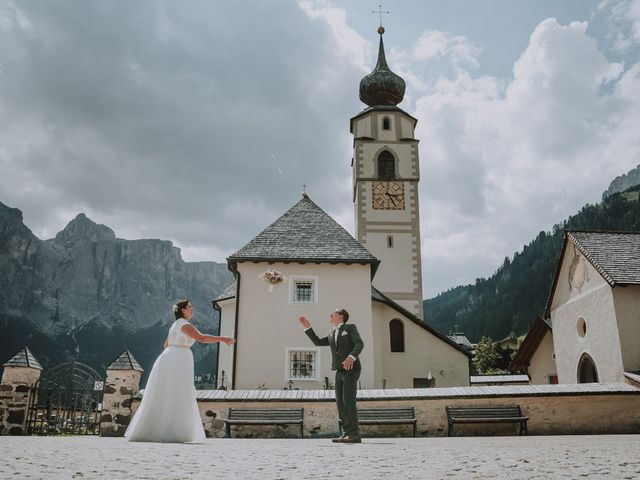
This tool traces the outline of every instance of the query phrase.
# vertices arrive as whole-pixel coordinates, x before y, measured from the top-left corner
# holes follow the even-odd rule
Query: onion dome
[[[403,79],[391,71],[388,66],[386,61],[382,36],[384,32],[384,27],[380,26],[378,30],[380,37],[379,49],[377,63],[372,73],[366,76],[361,80],[359,88],[359,96],[362,102],[371,107],[376,106],[394,106],[402,101],[405,91],[405,83]]]

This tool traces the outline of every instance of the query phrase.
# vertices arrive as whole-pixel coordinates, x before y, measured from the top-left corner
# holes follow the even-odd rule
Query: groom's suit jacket
[[[316,346],[330,346],[332,357],[332,370],[344,370],[342,363],[350,355],[356,359],[353,365],[353,369],[361,369],[361,365],[359,356],[363,349],[364,345],[357,328],[354,324],[347,323],[340,325],[337,342],[334,341],[334,333],[333,331],[327,336],[319,338],[311,327],[305,331],[307,335]]]

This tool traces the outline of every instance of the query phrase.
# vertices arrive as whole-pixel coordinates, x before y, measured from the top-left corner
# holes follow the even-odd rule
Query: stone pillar
[[[35,386],[40,377],[42,369],[41,365],[26,346],[3,365],[4,369],[0,383],[0,435],[22,435],[26,433],[26,425],[31,396],[35,394]]]
[[[143,369],[130,352],[125,349],[107,368],[107,373],[103,397],[100,427],[100,436],[123,436],[132,417],[132,399],[138,392]]]

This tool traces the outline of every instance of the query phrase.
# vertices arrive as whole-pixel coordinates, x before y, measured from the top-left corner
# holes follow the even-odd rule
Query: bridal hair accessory
[[[274,288],[278,286],[286,281],[286,277],[280,272],[274,269],[269,269],[258,276],[270,286],[268,288],[269,292],[273,292]]]

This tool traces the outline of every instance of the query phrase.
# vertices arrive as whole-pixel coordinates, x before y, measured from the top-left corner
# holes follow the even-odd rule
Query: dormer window
[[[382,126],[383,130],[389,130],[391,129],[390,124],[390,118],[385,116],[383,119]]]
[[[395,158],[388,150],[384,150],[379,154],[378,159],[378,178],[388,180],[396,178],[395,165]]]

